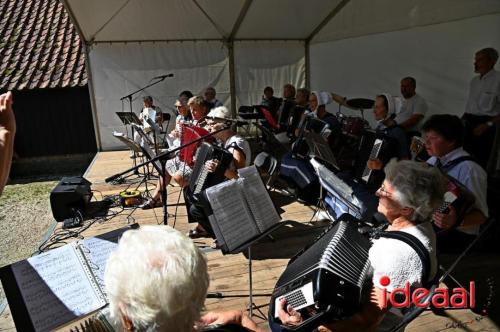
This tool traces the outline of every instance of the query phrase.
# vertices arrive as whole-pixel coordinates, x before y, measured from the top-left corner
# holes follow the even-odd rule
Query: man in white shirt
[[[457,220],[457,210],[451,205],[447,213],[434,212],[433,217],[433,222],[439,229],[448,231],[438,238],[438,245],[442,251],[461,251],[472,241],[479,232],[480,225],[485,222],[488,215],[488,208],[486,199],[487,181],[487,174],[474,160],[462,157],[471,156],[462,148],[463,138],[463,125],[458,117],[446,114],[438,114],[430,117],[423,125],[426,149],[431,158],[427,159],[428,164],[439,167],[442,171],[462,184],[475,196],[475,203],[466,211],[462,220]],[[458,163],[458,157],[462,160]]]
[[[474,66],[475,72],[480,74],[471,80],[465,112],[462,118],[465,124],[465,137],[464,146],[465,150],[474,155],[480,165],[486,169],[491,152],[495,135],[496,126],[500,123],[500,72],[496,71],[494,67],[498,59],[498,51],[492,48],[484,48],[475,54]]]
[[[401,109],[397,110],[395,120],[398,125],[407,131],[419,131],[419,125],[428,109],[427,103],[421,96],[416,93],[416,80],[412,77],[406,77],[401,80],[400,86],[400,90],[403,97]]]
[[[139,118],[142,122],[141,128],[145,133],[149,135],[151,142],[154,142],[154,138],[153,135],[158,135],[159,133],[162,122],[162,113],[161,109],[157,106],[153,105],[153,98],[150,96],[145,96],[143,99],[143,108],[139,114]],[[146,143],[142,141],[141,136],[136,132],[134,135],[134,141],[141,145]],[[154,128],[151,127],[150,123],[148,123],[148,119],[151,119],[154,123]]]

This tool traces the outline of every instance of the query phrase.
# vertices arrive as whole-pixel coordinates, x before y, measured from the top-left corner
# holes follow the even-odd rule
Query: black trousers
[[[493,118],[489,116],[475,115],[467,113],[463,115],[462,119],[464,123],[465,134],[463,147],[468,153],[472,155],[481,166],[486,169],[493,145],[495,136],[495,126],[489,127],[488,130],[479,136],[474,135],[473,131],[478,125],[483,124],[491,120]]]
[[[208,219],[207,211],[211,209],[208,201],[206,201],[205,196],[200,194],[195,197],[191,192],[188,185],[188,187],[183,188],[183,193],[187,211],[189,223],[197,223],[201,226],[209,233],[212,238],[216,238],[215,237],[213,230]]]

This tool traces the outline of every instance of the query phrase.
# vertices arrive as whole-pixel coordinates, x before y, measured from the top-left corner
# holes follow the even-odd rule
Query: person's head
[[[190,115],[190,111],[188,105],[187,106],[188,100],[188,98],[184,96],[181,96],[176,100],[175,105],[176,109],[179,114],[185,117]]]
[[[208,131],[212,132],[220,130],[226,127],[228,127],[229,130],[224,130],[214,135],[217,139],[223,139],[227,136],[231,136],[234,132],[228,126],[228,123],[228,122],[224,120],[231,120],[232,118],[231,112],[224,106],[220,106],[211,110],[208,114],[209,120],[207,120],[208,126]]]
[[[458,148],[463,145],[464,129],[461,121],[456,115],[442,114],[434,114],[422,125],[422,130],[424,134],[425,142],[425,146],[427,153],[431,156],[441,157]]]
[[[145,108],[149,108],[153,106],[153,98],[150,96],[145,96],[143,99],[143,104]]]
[[[308,105],[309,101],[309,97],[310,93],[308,89],[304,88],[300,88],[297,90],[296,99],[296,103],[299,105],[304,106]]]
[[[401,80],[400,85],[400,91],[403,97],[406,99],[413,97],[416,93],[415,91],[416,89],[416,80],[412,77],[406,77]]]
[[[264,89],[264,97],[265,99],[269,99],[274,96],[274,91],[272,87],[269,86]]]
[[[309,95],[309,103],[310,109],[311,111],[322,112],[326,112],[326,105],[330,103],[331,103],[332,99],[331,94],[327,92],[323,91],[312,91]]]
[[[296,91],[295,87],[291,84],[287,83],[289,84],[285,84],[283,88],[283,98],[287,99],[291,99],[295,98],[296,92]]]
[[[147,331],[191,331],[194,322],[198,319],[204,304],[209,282],[206,259],[192,241],[178,231],[168,226],[142,226],[138,229],[125,232],[119,242],[117,249],[110,255],[105,272],[105,284],[109,299],[111,316],[117,325],[121,324],[124,330]]]
[[[408,160],[397,161],[393,159],[387,165],[384,170],[386,175],[382,186],[377,190],[376,194],[379,198],[378,211],[384,215],[391,224],[394,219],[402,217],[417,224],[429,220],[434,210],[441,204],[446,187],[444,178],[438,169],[428,166],[427,164]]]
[[[376,96],[373,110],[374,114],[375,120],[380,121],[384,120],[394,113],[394,98],[390,95],[386,93],[384,93]]]
[[[477,52],[476,51],[474,62],[474,68],[475,72],[481,74],[479,75],[483,75],[493,69],[498,59],[498,51],[493,48],[484,48]]]
[[[188,104],[192,117],[195,120],[199,120],[207,115],[209,108],[209,106],[206,100],[201,96],[194,96],[189,99]]]
[[[210,101],[214,100],[216,96],[216,91],[213,87],[209,86],[204,91],[204,96],[205,100]]]
[[[189,100],[192,96],[193,98],[193,94],[192,92],[188,90],[186,90],[182,91],[179,95],[179,98],[186,98],[184,99]]]

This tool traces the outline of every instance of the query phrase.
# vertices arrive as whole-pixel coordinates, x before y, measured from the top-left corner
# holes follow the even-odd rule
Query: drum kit
[[[362,98],[358,98],[348,99],[337,94],[331,93],[332,98],[339,106],[339,110],[336,115],[338,120],[342,125],[342,130],[343,134],[353,137],[360,137],[362,133],[365,128],[369,127],[368,122],[364,118],[364,110],[373,108],[374,104],[374,100],[370,99]],[[341,111],[342,106],[348,109],[353,110],[359,111],[361,113],[361,117],[345,116]]]

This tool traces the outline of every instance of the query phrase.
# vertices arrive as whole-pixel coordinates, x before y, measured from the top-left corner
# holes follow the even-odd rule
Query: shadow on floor
[[[283,221],[284,225],[271,234],[272,239],[268,236],[252,246],[252,259],[258,260],[273,259],[288,259],[292,257],[303,248],[313,243],[316,238],[322,233],[329,224],[328,222],[323,222],[319,221],[313,224],[305,224],[294,221]],[[242,252],[247,256],[246,255],[246,251]]]

